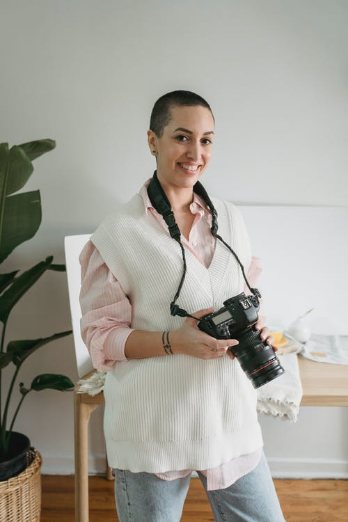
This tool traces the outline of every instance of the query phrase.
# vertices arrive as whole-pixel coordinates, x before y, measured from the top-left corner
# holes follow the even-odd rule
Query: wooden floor
[[[348,522],[348,480],[276,480],[275,484],[279,499],[287,522]],[[74,476],[42,476],[42,511],[41,522],[75,522],[74,513]],[[108,481],[102,477],[90,477],[90,522],[117,522],[114,503],[113,481]],[[183,516],[181,522],[210,522],[214,520],[209,504],[199,479],[192,479],[189,492],[185,503]]]

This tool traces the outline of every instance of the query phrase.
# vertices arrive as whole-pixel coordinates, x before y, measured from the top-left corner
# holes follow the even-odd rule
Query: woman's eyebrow
[[[176,129],[175,128],[174,132],[181,131],[181,132],[185,132],[189,134],[193,134],[194,133],[190,130],[185,128],[180,127]],[[204,132],[203,135],[214,134],[214,132],[212,131],[206,131],[208,132]]]

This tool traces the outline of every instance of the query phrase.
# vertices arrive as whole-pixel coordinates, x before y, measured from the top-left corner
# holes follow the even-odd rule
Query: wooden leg
[[[112,469],[108,464],[107,457],[106,459],[106,479],[112,481],[110,480],[114,480],[114,476],[112,474]]]
[[[80,394],[75,393],[74,402],[74,423],[75,427],[74,431],[75,445],[75,518],[76,522],[89,522],[89,502],[88,479],[88,425],[91,413],[100,405],[94,404],[83,403],[82,398]]]

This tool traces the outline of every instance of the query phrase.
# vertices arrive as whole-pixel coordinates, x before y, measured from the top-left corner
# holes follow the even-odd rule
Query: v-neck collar
[[[232,277],[233,265],[236,261],[230,251],[222,244],[220,240],[217,240],[213,257],[209,267],[205,267],[188,249],[184,247],[187,266],[187,273],[196,280],[197,284],[200,288],[207,289],[207,294],[211,294],[213,287],[215,295],[220,295],[225,285],[226,277]],[[178,244],[175,246],[176,241],[168,234],[166,234],[158,220],[153,215],[148,212],[144,212],[141,225],[139,221],[139,226],[147,236],[151,242],[164,249],[168,256],[172,256],[176,262],[180,259],[183,264],[181,250]],[[222,237],[226,238],[229,244],[231,233],[229,229],[229,223],[227,219],[219,222],[219,231]],[[154,226],[160,234],[160,236],[152,233]]]

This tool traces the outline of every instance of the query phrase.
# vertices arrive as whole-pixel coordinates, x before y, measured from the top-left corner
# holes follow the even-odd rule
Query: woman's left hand
[[[260,335],[262,339],[266,341],[268,345],[272,346],[273,350],[275,351],[279,350],[274,346],[273,345],[274,341],[274,337],[270,335],[269,336],[270,331],[268,327],[263,326],[265,325],[266,317],[264,316],[260,316],[256,324],[255,323],[255,328],[256,330],[260,330]]]
[[[262,340],[266,341],[267,344],[272,347],[272,348],[275,353],[279,349],[273,345],[274,341],[274,337],[270,334],[269,336],[270,332],[269,328],[264,326],[265,320],[265,316],[260,316],[254,328],[260,331],[260,336]],[[231,359],[235,358],[234,354],[229,350],[227,350],[227,354]]]

